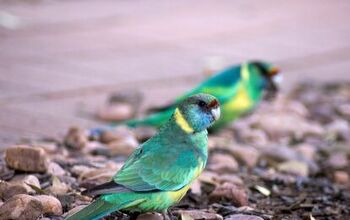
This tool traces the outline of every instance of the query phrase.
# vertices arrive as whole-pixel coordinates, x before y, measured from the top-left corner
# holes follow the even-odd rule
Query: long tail
[[[155,113],[152,114],[143,119],[133,119],[113,124],[113,126],[116,126],[124,124],[130,127],[147,126],[159,127],[165,123],[171,116],[174,110],[172,109],[170,109],[168,110]]]
[[[71,215],[66,217],[65,220],[96,220],[111,213],[120,209],[121,208],[120,206],[103,200],[104,199],[99,198],[92,203],[81,210]]]

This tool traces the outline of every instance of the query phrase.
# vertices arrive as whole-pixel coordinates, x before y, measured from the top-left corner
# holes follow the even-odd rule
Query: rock
[[[234,184],[230,183],[227,182],[215,188],[215,189],[209,196],[209,197],[210,202],[214,202],[227,201],[233,203],[234,205],[239,207],[248,205],[248,198],[246,190],[242,186],[238,186]]]
[[[19,194],[14,196],[10,199],[5,202],[1,207],[0,212],[0,219],[5,220],[21,219],[22,220],[35,220],[39,218],[39,217],[43,212],[43,208],[41,203],[36,199],[32,196],[27,195],[23,194]]]
[[[239,133],[241,139],[246,143],[253,144],[251,145],[263,147],[267,145],[269,140],[265,132],[261,130],[257,129],[246,128],[237,132]]]
[[[162,215],[159,213],[145,213],[138,215],[139,216],[135,219],[138,220],[162,220],[164,219]]]
[[[308,166],[306,163],[299,161],[293,161],[294,160],[290,161],[284,162],[280,164],[277,167],[279,171],[299,176],[306,177],[309,175],[309,171]]]
[[[338,112],[342,115],[346,117],[350,118],[350,104],[348,103],[344,103],[346,104],[342,104],[337,107]]]
[[[88,205],[80,205],[78,206],[77,206],[72,209],[70,209],[67,213],[63,214],[62,218],[63,217],[65,218],[81,210],[87,206]]]
[[[52,175],[55,176],[62,176],[66,174],[66,171],[58,164],[54,162],[50,162],[48,166],[48,168],[47,173]]]
[[[118,163],[110,162],[111,163],[107,163],[105,167],[91,170],[81,174],[78,179],[80,181],[85,182],[84,186],[87,186],[84,188],[89,188],[90,184],[95,185],[101,184],[109,181],[122,166],[123,165],[122,163]]]
[[[157,133],[157,131],[156,129],[152,127],[141,126],[133,129],[134,134],[137,140],[142,143],[144,142],[153,136]]]
[[[238,171],[238,164],[234,158],[232,158],[232,156],[225,154],[221,154],[215,153],[217,154],[212,155],[210,159],[210,163],[208,167],[208,169],[214,171],[218,173],[229,173]]]
[[[0,180],[4,180],[5,181],[10,179],[15,175],[15,171],[11,169],[9,169],[6,165],[5,161],[1,161],[0,166]]]
[[[222,184],[226,182],[233,183],[233,184],[243,186],[244,184],[243,180],[238,176],[234,174],[222,174],[224,175],[219,175],[218,178],[219,183]]]
[[[40,202],[43,208],[43,212],[44,214],[53,215],[62,215],[62,206],[59,200],[56,198],[52,196],[44,195],[39,195],[34,197],[36,199]]]
[[[46,172],[48,167],[48,161],[47,156],[45,152],[42,148],[36,148],[24,145],[19,145],[6,149],[5,156],[6,165],[13,169],[22,171],[35,172]]]
[[[259,159],[260,155],[259,151],[258,151],[254,148],[246,146],[242,147],[243,146],[235,146],[231,148],[231,151],[234,156],[237,160],[245,165],[250,168],[254,168],[257,163]]]
[[[296,152],[308,159],[310,160],[314,160],[315,159],[316,147],[315,147],[312,145],[305,143],[301,144],[300,144],[296,146],[295,147]]]
[[[217,214],[199,210],[178,210],[177,212],[176,210],[176,215],[182,216],[181,217],[181,219],[186,220],[190,220],[188,219],[195,220],[223,220],[223,217]]]
[[[118,140],[112,142],[107,145],[109,149],[110,153],[110,156],[129,156],[139,145],[139,144],[136,139],[132,136],[127,136],[122,139]]]
[[[201,195],[202,193],[200,181],[197,179],[192,183],[190,190],[191,188],[191,193],[192,193],[196,195]]]
[[[121,126],[116,128],[112,130],[107,130],[102,132],[100,136],[99,141],[105,144],[106,144],[110,143],[114,141],[118,141],[123,139],[127,136],[133,136],[133,134],[127,127]]]
[[[343,119],[336,119],[326,126],[326,129],[329,134],[337,137],[341,137],[343,139],[348,140],[350,133],[350,127],[349,122]]]
[[[14,184],[15,185],[20,185],[26,188],[26,193],[35,193],[35,190],[29,185],[31,185],[37,188],[41,189],[40,183],[38,178],[36,176],[32,175],[18,175],[11,179],[10,183]]]
[[[347,172],[343,171],[335,171],[334,175],[334,179],[337,184],[341,184],[345,185],[345,184],[349,183],[349,174]]]
[[[129,119],[133,117],[135,111],[132,105],[128,103],[112,103],[114,104],[110,104],[103,106],[98,110],[97,115],[98,118],[104,121],[120,121]]]
[[[71,127],[66,135],[64,139],[64,144],[68,147],[72,149],[79,150],[85,147],[88,142],[88,137],[87,132],[86,132],[82,129],[78,127]]]
[[[233,215],[228,216],[224,219],[227,220],[264,220],[264,219],[258,216],[253,215],[239,214],[235,214]]]
[[[330,166],[335,169],[340,169],[346,167],[348,164],[348,160],[346,154],[342,152],[338,152],[331,154],[327,162],[329,165]]]
[[[14,195],[21,194],[26,194],[27,192],[27,188],[24,186],[20,184],[15,184],[3,181],[0,181],[0,198],[4,200],[6,200],[13,197]]]

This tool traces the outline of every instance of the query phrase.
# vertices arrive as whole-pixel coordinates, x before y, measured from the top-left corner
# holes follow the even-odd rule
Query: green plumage
[[[276,69],[271,64],[264,62],[249,62],[243,64],[230,67],[212,76],[192,90],[176,99],[175,101],[167,106],[159,108],[155,108],[156,112],[142,119],[134,119],[117,123],[117,125],[121,124],[125,124],[132,127],[143,126],[150,126],[159,127],[167,121],[174,111],[176,105],[191,95],[199,93],[206,93],[217,97],[221,104],[222,108],[222,112],[220,120],[214,125],[213,130],[221,128],[228,123],[234,120],[243,114],[253,109],[261,99],[263,97],[264,91],[269,90],[269,91],[276,90],[276,87],[271,79],[276,74]]]
[[[187,191],[195,178],[201,173],[205,166],[207,161],[207,129],[218,118],[219,114],[218,102],[214,97],[209,95],[199,94],[186,99],[179,106],[171,118],[164,124],[156,135],[147,141],[132,153],[123,166],[113,178],[111,182],[102,185],[88,191],[88,195],[99,196],[94,202],[82,210],[66,218],[68,220],[75,220],[82,219],[86,220],[97,219],[109,214],[114,211],[118,210],[141,211],[139,212],[154,211],[165,211],[170,206],[180,201]]]

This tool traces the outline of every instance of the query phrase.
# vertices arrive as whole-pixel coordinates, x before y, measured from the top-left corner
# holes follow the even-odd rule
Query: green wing
[[[125,187],[134,191],[143,191],[164,190],[169,191],[181,189],[181,188],[190,183],[196,174],[196,170],[200,165],[195,158],[195,152],[188,149],[181,151],[178,149],[173,149],[171,147],[162,147],[153,145],[152,149],[148,149],[148,146],[144,146],[135,151],[127,161],[121,170],[114,176],[113,180],[117,183]],[[153,144],[147,141],[144,145]]]

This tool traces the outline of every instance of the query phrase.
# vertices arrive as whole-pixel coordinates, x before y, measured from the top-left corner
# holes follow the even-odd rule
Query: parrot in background
[[[67,217],[66,220],[93,220],[101,218],[117,210],[124,210],[134,212],[142,212],[153,211],[162,212],[165,219],[169,219],[166,213],[168,208],[182,199],[190,187],[191,183],[198,177],[203,170],[206,164],[208,156],[207,145],[207,128],[211,126],[220,116],[220,112],[219,101],[213,96],[206,94],[197,94],[187,98],[180,102],[167,122],[160,128],[158,133],[143,144],[132,153],[126,161],[124,165],[115,175],[111,181],[83,192],[82,194],[87,195],[94,196],[95,200],[91,204],[79,211]]]
[[[217,97],[222,107],[222,112],[220,120],[209,130],[213,131],[218,130],[239,117],[243,114],[252,110],[259,102],[263,97],[270,98],[275,95],[278,89],[276,85],[276,79],[278,79],[278,74],[279,70],[270,63],[259,61],[253,61],[251,62],[247,62],[240,65],[235,65],[227,68],[210,77],[192,90],[177,98],[174,102],[162,107],[152,109],[154,113],[152,113],[144,118],[140,119],[134,119],[118,122],[117,122],[111,126],[115,126],[124,124],[130,127],[149,126],[160,127],[173,113],[176,106],[182,101],[193,94],[200,93],[206,93]]]

